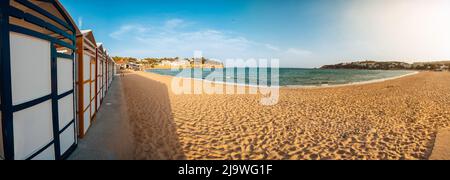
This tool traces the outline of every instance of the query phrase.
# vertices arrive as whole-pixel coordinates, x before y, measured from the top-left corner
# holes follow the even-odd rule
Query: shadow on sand
[[[124,92],[125,101],[127,106],[130,124],[134,136],[135,148],[135,159],[154,160],[184,160],[186,157],[181,146],[176,130],[177,128],[174,120],[169,96],[168,91],[168,87],[164,84],[154,80],[135,74],[127,74],[121,78]]]

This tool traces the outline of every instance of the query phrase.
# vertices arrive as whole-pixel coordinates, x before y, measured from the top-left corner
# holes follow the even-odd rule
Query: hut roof
[[[82,36],[86,37],[90,42],[91,40],[91,42],[93,46],[97,46],[97,44],[95,38],[95,37],[92,30],[81,30],[81,32]]]

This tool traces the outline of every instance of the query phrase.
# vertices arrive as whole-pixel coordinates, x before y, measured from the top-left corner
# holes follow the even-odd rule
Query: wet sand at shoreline
[[[261,95],[177,95],[172,92],[171,83],[172,77],[163,76],[144,72],[134,72],[121,78],[136,145],[136,159],[296,159],[428,159],[433,148],[437,132],[450,126],[450,72],[425,72],[393,80],[368,84],[329,88],[301,89],[281,88],[279,104],[272,106],[264,106],[260,104]]]

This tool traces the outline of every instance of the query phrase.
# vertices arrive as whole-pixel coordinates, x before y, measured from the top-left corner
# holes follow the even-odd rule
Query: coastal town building
[[[163,62],[162,60],[160,64],[161,66],[176,67],[185,67],[190,66],[190,62],[186,60],[177,60],[173,61],[163,60]]]
[[[133,70],[136,71],[141,71],[143,70],[143,66],[139,64],[133,63],[127,63],[125,67],[127,69]]]
[[[162,60],[164,61],[161,61],[160,65],[163,66],[171,66],[171,63],[173,62],[166,60]]]

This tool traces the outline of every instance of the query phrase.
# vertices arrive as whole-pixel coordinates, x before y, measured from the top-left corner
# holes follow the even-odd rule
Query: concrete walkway
[[[438,132],[433,150],[433,151],[429,159],[432,160],[450,160],[450,128],[448,129],[443,129]]]
[[[71,160],[130,160],[134,159],[134,146],[132,132],[128,117],[127,111],[121,83],[121,77],[117,76],[114,81],[108,93],[103,102],[102,106],[96,116],[96,119],[83,139],[79,140],[78,148],[74,152],[68,159]]]

